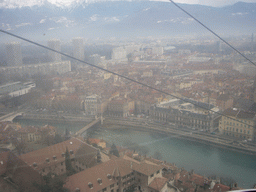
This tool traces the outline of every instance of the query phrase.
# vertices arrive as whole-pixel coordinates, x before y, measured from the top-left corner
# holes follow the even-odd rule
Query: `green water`
[[[195,142],[189,141],[169,135],[130,130],[123,129],[105,130],[98,128],[90,132],[91,137],[102,138],[110,145],[114,143],[119,146],[124,145],[127,141],[136,143],[141,146],[145,146],[149,151],[148,155],[152,155],[157,151],[162,154],[162,159],[175,164],[179,167],[183,167],[189,171],[193,168],[196,173],[207,176],[215,175],[226,178],[231,178],[237,182],[239,187],[246,188],[252,188],[255,183],[256,185],[256,156],[247,155],[229,150],[213,147],[209,145],[202,144]],[[56,123],[47,123],[58,128],[61,134],[67,127],[70,131],[75,132],[85,126],[84,124]],[[44,125],[48,122],[18,120],[23,125]]]

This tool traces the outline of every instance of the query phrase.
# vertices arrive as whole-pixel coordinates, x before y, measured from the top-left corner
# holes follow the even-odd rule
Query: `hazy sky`
[[[256,0],[174,0],[174,2],[184,3],[193,4],[200,4],[205,5],[216,6],[220,6],[231,5],[235,3],[240,1],[247,2],[251,2],[256,3]]]
[[[174,2],[180,3],[197,4],[207,5],[214,6],[220,6],[231,5],[235,3],[240,1],[247,2],[252,2],[256,3],[256,0],[174,0]],[[62,4],[69,4],[74,1],[80,1],[78,0],[47,0],[54,3],[56,3],[57,2]],[[162,1],[169,1],[167,0],[159,0]],[[96,0],[99,1],[101,0]],[[87,0],[89,1],[91,0]]]
[[[213,6],[220,6],[231,5],[235,3],[240,1],[247,2],[252,2],[256,3],[256,0],[174,0],[174,2],[180,3],[197,4]],[[29,5],[33,5],[42,3],[45,0],[0,0],[0,4],[11,5],[9,4],[18,5],[22,5],[20,6]],[[85,1],[83,0],[47,0],[50,2],[55,4],[55,3],[63,5],[69,5],[73,2],[76,1],[74,2]],[[89,2],[92,1],[102,1],[100,0],[84,0]],[[167,0],[158,0],[161,1],[169,1]],[[107,0],[103,0],[105,1]]]

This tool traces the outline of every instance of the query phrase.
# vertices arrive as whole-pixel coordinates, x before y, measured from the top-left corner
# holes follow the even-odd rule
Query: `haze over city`
[[[198,19],[226,41],[219,38],[182,11],[171,2],[165,1],[148,1],[48,0],[34,1],[0,0],[0,127],[0,191],[53,192],[143,192],[223,192],[256,188],[256,46],[255,35],[256,1],[202,0],[193,1],[179,0],[175,1],[180,6]]]

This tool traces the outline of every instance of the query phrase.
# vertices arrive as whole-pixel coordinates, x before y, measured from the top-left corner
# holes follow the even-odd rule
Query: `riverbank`
[[[37,114],[25,113],[21,115],[23,116],[16,117],[16,119],[29,120],[37,120],[50,122],[57,123],[70,122],[79,123],[86,124],[84,123],[89,123],[94,120],[94,117],[86,117],[78,116],[80,117],[75,116],[59,115],[55,115]]]
[[[195,169],[198,174],[208,176],[216,175],[224,178],[228,178],[232,177],[236,182],[237,180],[239,186],[243,188],[251,188],[255,184],[256,172],[255,161],[256,163],[256,156],[252,155],[248,155],[220,147],[215,147],[207,144],[201,144],[200,142],[186,138],[185,139],[178,135],[162,132],[149,130],[142,127],[136,130],[136,126],[132,127],[128,125],[110,125],[106,119],[103,125],[99,125],[89,130],[88,134],[93,138],[103,139],[104,140],[111,145],[114,143],[119,146],[124,146],[125,143],[130,142],[138,144],[139,146],[146,147],[149,151],[147,155],[149,156],[153,156],[155,152],[160,152],[163,160],[174,163],[179,167],[183,167],[187,170]],[[84,124],[71,122],[67,123],[66,122],[60,123],[51,123],[34,119],[32,120],[19,120],[18,122],[23,126],[33,125],[34,126],[43,126],[46,124],[56,127],[60,134],[64,133],[66,129],[74,133],[80,130],[88,124]],[[125,120],[129,123],[134,122],[128,119],[127,119]],[[155,127],[159,127],[158,125],[154,125]],[[145,120],[143,120],[143,121],[145,125]]]
[[[155,132],[165,134],[171,135],[175,135],[181,138],[192,141],[204,144],[209,145],[220,148],[222,148],[250,155],[252,155],[256,156],[256,148],[250,146],[246,146],[246,144],[241,144],[241,143],[229,140],[226,140],[222,138],[218,138],[209,136],[201,135],[195,133],[189,132],[180,131],[176,129],[166,128],[166,126],[162,126],[161,124],[155,126],[157,126],[158,127],[151,126],[144,124],[126,121],[122,121],[110,119],[106,119],[103,125],[103,128],[108,129],[116,129],[116,124],[120,128],[127,129],[128,126],[130,130],[131,129],[141,131]]]

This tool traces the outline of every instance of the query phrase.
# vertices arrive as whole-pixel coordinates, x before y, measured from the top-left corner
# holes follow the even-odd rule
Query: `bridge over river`
[[[0,122],[5,121],[11,121],[9,122],[13,121],[14,118],[18,116],[22,116],[23,112],[21,111],[15,111],[17,112],[13,112],[5,115],[1,117],[0,118]]]
[[[92,127],[101,121],[101,123],[103,119],[99,117],[97,118],[93,121],[87,125],[83,128],[76,132],[76,135],[79,136],[83,134],[85,132],[90,128]]]

